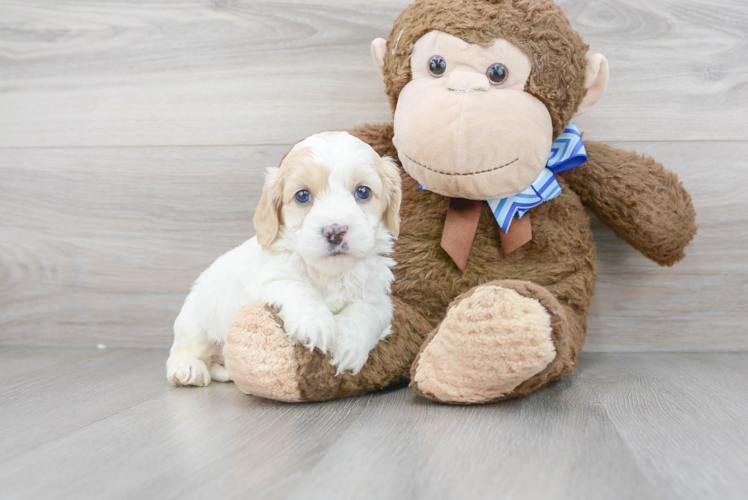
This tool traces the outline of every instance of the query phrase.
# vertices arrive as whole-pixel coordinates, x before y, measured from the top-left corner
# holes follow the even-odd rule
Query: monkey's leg
[[[575,317],[570,321],[566,315],[577,316],[577,312],[561,304],[548,289],[531,282],[510,280],[499,280],[476,287],[455,299],[450,306],[443,322],[431,333],[422,346],[411,370],[412,385],[419,394],[437,401],[456,404],[481,404],[523,395],[551,381],[562,378],[573,370],[577,353],[584,339],[584,325]]]
[[[371,352],[367,362],[359,373],[354,376],[347,372],[335,377],[336,368],[330,364],[330,354],[324,355],[318,350],[311,351],[288,340],[275,311],[265,304],[252,304],[244,307],[236,316],[229,331],[224,351],[226,366],[232,379],[243,392],[272,399],[292,402],[328,400],[364,394],[408,379],[410,367],[423,340],[433,326],[417,311],[393,297],[395,311],[391,334],[380,342]]]

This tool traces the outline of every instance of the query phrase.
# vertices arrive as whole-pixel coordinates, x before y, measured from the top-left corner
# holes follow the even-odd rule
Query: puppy
[[[345,370],[358,374],[378,341],[390,333],[393,307],[389,296],[394,262],[388,255],[393,252],[393,239],[398,237],[401,181],[397,165],[391,159],[379,157],[370,146],[345,132],[325,132],[310,137],[295,145],[282,161],[280,167],[268,169],[262,195],[254,216],[256,236],[217,259],[196,281],[174,324],[175,339],[167,363],[167,378],[175,385],[206,386],[211,380],[230,381],[229,375],[222,363],[222,347],[232,320],[241,307],[249,303],[262,302],[278,309],[288,338],[306,347],[331,353],[331,362],[339,374]]]

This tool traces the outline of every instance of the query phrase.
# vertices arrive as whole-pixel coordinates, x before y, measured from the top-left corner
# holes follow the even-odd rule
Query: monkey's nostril
[[[342,242],[343,238],[347,232],[348,227],[336,224],[331,224],[333,225],[325,226],[322,230],[322,234],[325,236],[329,243],[336,245],[340,244]]]

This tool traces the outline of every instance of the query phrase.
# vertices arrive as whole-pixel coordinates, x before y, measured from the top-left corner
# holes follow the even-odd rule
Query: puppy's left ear
[[[394,238],[398,238],[400,229],[400,218],[399,214],[402,197],[400,170],[394,160],[388,157],[382,157],[377,162],[379,172],[383,185],[383,200],[386,206],[383,217],[386,226],[389,230]]]
[[[274,242],[278,235],[280,227],[280,213],[282,201],[282,193],[280,169],[277,167],[267,169],[265,181],[260,201],[254,215],[253,221],[255,228],[257,240],[261,247],[265,249]]]

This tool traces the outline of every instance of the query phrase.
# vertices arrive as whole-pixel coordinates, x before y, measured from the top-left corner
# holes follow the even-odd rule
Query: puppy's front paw
[[[211,375],[209,370],[204,361],[181,354],[172,354],[167,361],[167,378],[174,386],[196,386],[201,387],[209,385],[211,380]]]
[[[227,369],[223,365],[213,362],[210,367],[209,370],[212,380],[219,382],[231,382],[232,380]]]
[[[370,351],[369,347],[354,343],[338,342],[332,353],[332,358],[330,362],[332,365],[337,366],[336,376],[341,374],[343,371],[348,370],[354,375],[358,374],[365,364],[368,359],[368,355]]]
[[[304,307],[285,305],[279,310],[279,317],[283,320],[285,330],[290,339],[310,349],[316,348],[325,353],[335,345],[335,320],[331,311],[325,304],[321,302],[313,306]]]
[[[336,344],[332,351],[331,364],[337,367],[336,376],[341,374],[343,371],[348,370],[354,375],[358,374],[368,359],[369,353],[373,347],[370,342],[362,332],[357,330],[363,329],[364,326],[359,324],[355,321],[343,316],[335,316],[337,333]]]

